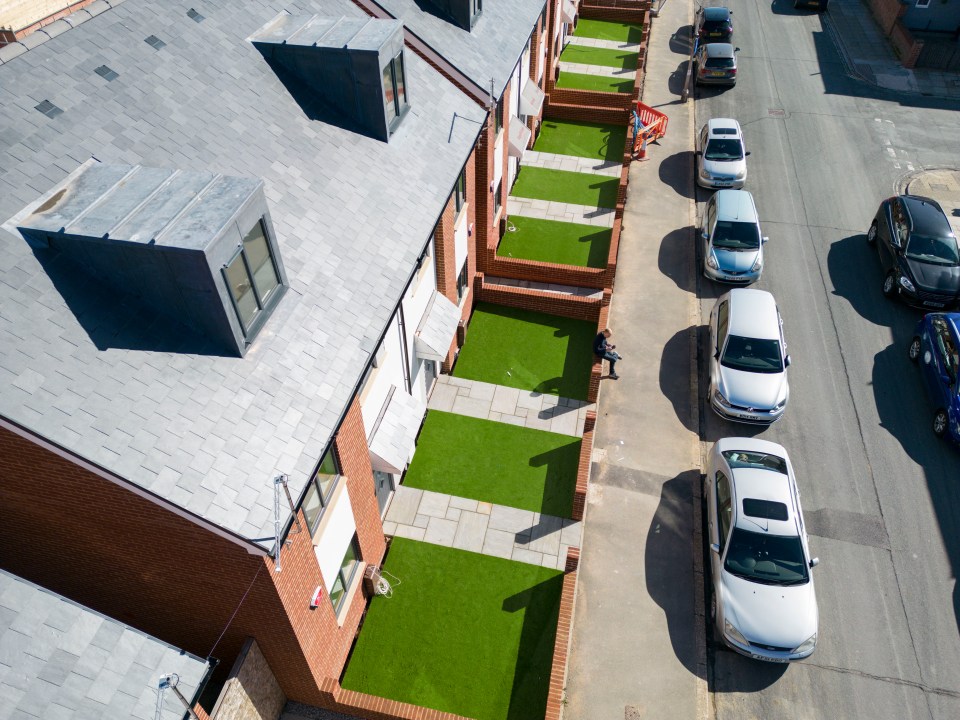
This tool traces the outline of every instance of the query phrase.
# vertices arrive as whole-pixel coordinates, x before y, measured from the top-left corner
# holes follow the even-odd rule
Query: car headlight
[[[706,256],[706,262],[709,267],[713,269],[718,269],[718,264],[712,252]]]
[[[705,168],[701,168],[699,172],[699,175],[701,179],[707,180],[712,179],[712,175]]]
[[[745,169],[736,174],[736,180],[744,180],[746,176],[747,172]]]
[[[817,633],[814,633],[813,635],[796,648],[795,648],[793,652],[798,654],[812,651],[815,647],[817,642]]]
[[[899,279],[900,285],[910,293],[916,292],[915,288],[911,280],[904,275],[901,275]]]
[[[724,634],[728,637],[744,645],[750,645],[749,641],[742,635],[738,629],[727,620],[724,621]],[[816,635],[812,638],[815,644]],[[799,652],[798,648],[797,652]]]
[[[752,272],[760,271],[762,267],[762,256],[758,254],[757,258],[751,269]]]
[[[774,410],[776,411],[780,410],[786,405],[787,401],[786,397],[785,397],[775,406]]]
[[[725,398],[719,390],[715,390],[714,395],[714,400],[721,405],[725,407],[732,407],[728,400]]]

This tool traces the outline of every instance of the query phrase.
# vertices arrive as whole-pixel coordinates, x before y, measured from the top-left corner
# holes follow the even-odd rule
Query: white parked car
[[[708,188],[743,188],[747,176],[747,167],[746,158],[750,153],[746,151],[740,125],[735,119],[717,118],[708,121],[702,128],[698,137],[697,162],[697,182],[700,186]]]
[[[789,399],[787,372],[790,361],[782,329],[782,320],[773,296],[768,292],[754,289],[736,288],[718,298],[710,316],[710,370],[709,403],[720,416],[736,422],[769,425],[782,417]]]
[[[771,442],[748,438],[725,438],[716,443],[709,454],[706,488],[712,583],[710,611],[718,636],[732,649],[755,659],[774,662],[787,662],[807,658],[816,648],[818,629],[818,610],[811,570],[820,562],[810,555],[794,471],[784,447]]]

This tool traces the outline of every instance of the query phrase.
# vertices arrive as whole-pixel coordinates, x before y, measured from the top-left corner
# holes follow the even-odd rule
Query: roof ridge
[[[126,1],[124,0],[94,0],[96,1],[67,15],[45,26],[39,28],[22,39],[10,43],[0,48],[0,65],[7,63],[30,50],[63,33],[83,23]]]

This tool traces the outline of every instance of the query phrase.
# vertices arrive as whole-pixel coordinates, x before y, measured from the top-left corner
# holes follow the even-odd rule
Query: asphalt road
[[[706,443],[728,435],[759,436],[785,445],[797,470],[812,551],[822,562],[814,571],[820,614],[819,647],[809,660],[788,666],[761,664],[708,644],[709,687],[717,718],[960,718],[960,597],[955,580],[960,563],[960,454],[931,435],[932,408],[906,351],[918,313],[883,297],[877,253],[865,243],[865,232],[880,200],[892,194],[904,175],[929,167],[960,166],[960,108],[939,99],[894,95],[848,77],[819,16],[792,10],[791,3],[730,0],[735,20],[735,44],[741,48],[737,87],[729,89],[708,88],[696,90],[696,129],[711,116],[738,118],[750,151],[747,189],[754,194],[767,243],[765,271],[756,287],[772,292],[779,303],[792,362],[789,372],[791,397],[784,420],[764,430],[722,421],[705,405],[706,324],[714,299],[727,289],[700,277],[700,433]],[[698,189],[698,216],[708,192]]]

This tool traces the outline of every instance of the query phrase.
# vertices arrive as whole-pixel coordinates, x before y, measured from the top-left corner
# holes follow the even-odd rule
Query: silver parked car
[[[746,157],[751,154],[745,148],[742,132],[739,124],[736,120],[727,118],[710,119],[702,128],[698,136],[697,165],[697,183],[704,188],[743,188],[747,175]]]
[[[760,279],[763,267],[763,247],[769,238],[762,236],[756,207],[752,196],[749,192],[741,190],[720,190],[709,198],[704,207],[700,227],[701,239],[703,243],[704,275],[712,280],[745,285]]]
[[[733,421],[754,424],[769,425],[782,417],[789,398],[787,371],[790,361],[782,330],[782,320],[773,296],[768,292],[754,289],[736,288],[718,298],[710,316],[710,332],[711,350],[709,396],[710,405],[720,416]]]
[[[737,54],[741,48],[735,48],[729,43],[707,43],[699,45],[694,57],[695,69],[695,83],[700,84],[714,84],[735,85],[737,78]]]
[[[710,452],[705,483],[712,582],[710,613],[718,636],[733,650],[758,660],[786,662],[802,659],[812,654],[816,646],[818,631],[818,610],[811,571],[819,562],[817,558],[811,559],[794,471],[784,447],[771,442],[747,438],[726,438],[717,442]]]

